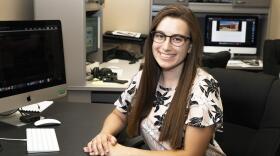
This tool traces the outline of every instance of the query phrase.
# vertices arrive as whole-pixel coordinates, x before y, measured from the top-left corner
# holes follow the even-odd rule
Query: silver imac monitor
[[[222,51],[229,51],[232,55],[235,54],[257,54],[257,38],[258,16],[236,16],[214,15],[208,15],[205,19],[205,25],[204,48],[204,52],[209,53],[214,53]]]
[[[65,67],[63,46],[61,24],[59,20],[40,20],[38,21],[0,21],[0,114],[27,105],[64,96],[66,93],[66,82]]]

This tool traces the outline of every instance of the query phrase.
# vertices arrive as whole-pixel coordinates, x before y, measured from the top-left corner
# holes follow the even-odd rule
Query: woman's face
[[[188,53],[188,51],[190,47],[190,41],[189,39],[185,40],[184,44],[180,46],[173,45],[171,42],[171,38],[166,36],[165,41],[161,42],[163,43],[156,42],[154,41],[152,45],[153,56],[161,68],[164,70],[182,69],[184,63],[184,59],[185,59]],[[176,35],[187,36],[185,37],[190,36],[190,33],[189,28],[186,22],[181,19],[177,18],[169,17],[165,17],[161,21],[156,28],[155,32],[160,32],[159,38],[160,37],[162,37],[162,34],[169,36]],[[172,41],[173,43],[177,41],[181,41],[179,39],[173,38],[174,42]]]

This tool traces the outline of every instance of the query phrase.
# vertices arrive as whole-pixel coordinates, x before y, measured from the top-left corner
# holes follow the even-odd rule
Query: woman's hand
[[[118,144],[113,145],[109,145],[109,149],[110,149],[108,154],[106,155],[109,156],[122,156],[129,155],[130,150],[131,151],[130,149],[132,148],[128,147],[127,147],[117,143]]]
[[[112,135],[110,134],[100,133],[88,143],[86,147],[84,147],[84,152],[90,153],[88,154],[91,155],[99,155],[104,156],[102,155],[107,155],[109,151],[109,146],[113,146],[116,145],[117,141],[117,139]]]

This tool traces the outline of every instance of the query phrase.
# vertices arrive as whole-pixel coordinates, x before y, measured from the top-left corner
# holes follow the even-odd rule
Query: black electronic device
[[[103,59],[105,62],[109,61],[113,59],[117,59],[128,60],[129,62],[129,64],[133,64],[137,62],[137,61],[143,57],[143,55],[137,56],[136,55],[136,54],[123,50],[117,49],[118,48],[114,48],[112,49],[111,49],[107,51],[103,51]]]
[[[91,70],[91,75],[92,73],[93,78],[96,78],[103,81],[104,82],[113,82],[123,84],[129,82],[126,80],[118,80],[117,75],[117,73],[113,72],[111,69],[107,68],[103,68],[99,69],[99,67],[96,67]]]
[[[114,35],[113,31],[106,31],[103,36],[103,39],[106,41],[117,41],[131,43],[142,45],[144,45],[145,41],[148,36],[147,34],[143,34],[141,33],[139,37],[133,37],[118,35]]]
[[[20,119],[21,122],[26,123],[32,123],[40,119],[40,112],[38,111],[28,111],[24,110],[21,108],[19,108],[18,111],[19,111],[21,115],[19,119]]]
[[[39,112],[38,114],[32,114],[24,115],[20,117],[20,121],[26,123],[32,123],[39,120],[40,118]]]

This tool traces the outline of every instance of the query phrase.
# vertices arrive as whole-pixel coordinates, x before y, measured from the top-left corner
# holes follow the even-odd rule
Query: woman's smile
[[[161,59],[166,60],[170,60],[174,58],[175,58],[176,54],[174,54],[166,52],[158,52],[161,57]]]

